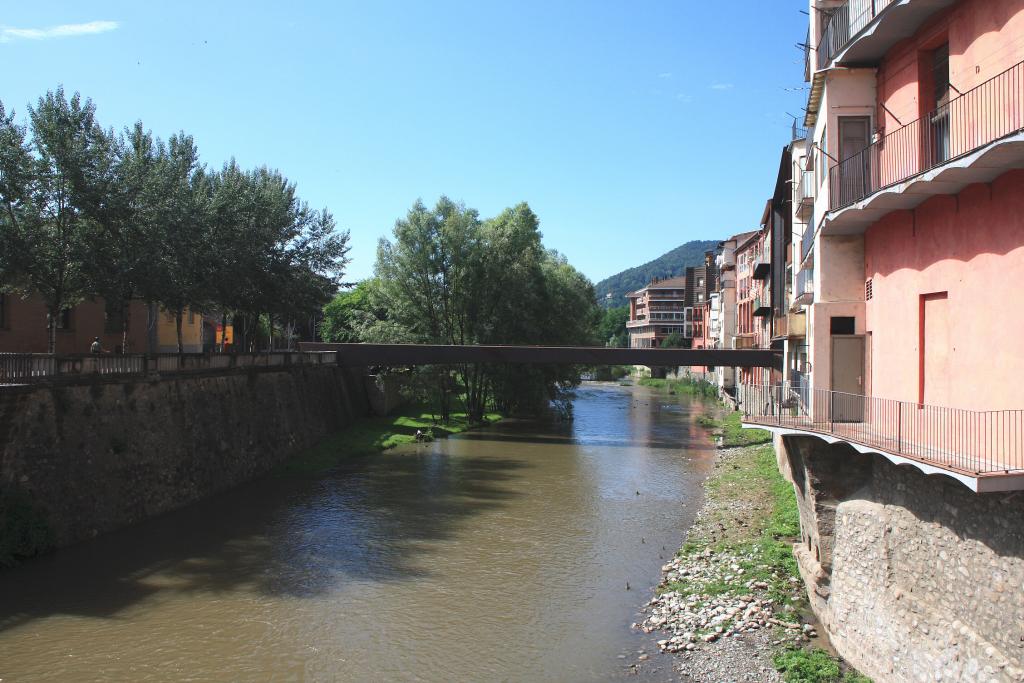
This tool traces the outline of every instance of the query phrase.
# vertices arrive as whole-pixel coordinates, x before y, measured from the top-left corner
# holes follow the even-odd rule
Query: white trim
[[[830,444],[845,443],[863,454],[879,454],[894,464],[913,466],[926,475],[944,475],[957,481],[976,493],[1000,492],[1024,490],[1024,473],[1003,476],[973,477],[931,465],[877,448],[865,446],[847,439],[817,432],[781,427],[773,427],[755,423],[741,422],[742,427],[762,429],[778,436],[792,435],[816,437]]]

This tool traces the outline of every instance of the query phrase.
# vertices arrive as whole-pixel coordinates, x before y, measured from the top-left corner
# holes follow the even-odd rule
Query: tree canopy
[[[244,171],[232,159],[216,172],[201,161],[195,139],[183,132],[174,133],[164,142],[138,123],[118,133],[99,126],[93,103],[76,93],[68,98],[61,88],[45,94],[29,112],[28,124],[20,124],[0,101],[0,290],[42,297],[48,309],[49,350],[53,352],[55,323],[61,312],[88,298],[103,297],[109,309],[121,309],[123,330],[127,330],[127,302],[135,298],[154,303],[176,318],[180,352],[182,311],[216,312],[242,323],[243,344],[252,346],[257,323],[265,318],[272,332],[275,321],[293,327],[303,317],[317,315],[338,289],[348,258],[348,231],[339,231],[329,211],[312,209],[298,197],[295,185],[279,171],[263,167]]]
[[[395,224],[393,238],[379,241],[374,284],[365,290],[371,303],[354,306],[354,298],[336,303],[340,318],[345,310],[357,309],[365,321],[367,310],[376,309],[369,324],[358,337],[369,342],[368,332],[395,331],[402,341],[454,344],[593,344],[598,312],[591,283],[556,252],[544,248],[537,215],[523,202],[490,219],[481,219],[477,211],[443,196],[431,209],[420,200]],[[448,416],[454,394],[461,394],[471,419],[480,419],[489,404],[507,410],[532,409],[580,380],[576,369],[544,366],[515,368],[466,364],[455,369],[429,368],[420,371],[443,416]]]

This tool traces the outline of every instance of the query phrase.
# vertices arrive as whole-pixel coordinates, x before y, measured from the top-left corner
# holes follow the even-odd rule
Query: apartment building
[[[687,305],[687,275],[661,279],[655,278],[646,286],[634,292],[630,292],[626,296],[629,301],[629,319],[626,324],[631,348],[659,348],[663,341],[674,333],[685,339],[692,339],[692,324],[693,316],[692,307]]]
[[[811,36],[821,36],[807,55],[811,94],[805,123],[810,131],[805,170],[814,195],[804,241],[804,266],[814,273],[809,311],[809,372],[813,386],[920,403],[976,410],[1019,408],[1020,390],[1005,378],[1024,371],[1019,341],[1024,330],[1024,319],[1004,315],[997,305],[978,305],[997,291],[997,283],[1024,283],[1024,170],[1024,0],[973,0],[899,3],[876,0],[872,2],[812,3]],[[965,321],[986,340],[973,342],[954,332]]]
[[[1024,486],[1024,441],[1012,435],[1024,429],[1022,392],[1014,378],[1024,373],[1024,317],[1009,314],[991,299],[996,292],[1013,292],[1024,282],[1024,0],[811,0],[805,74],[810,85],[806,116],[783,152],[773,197],[764,213],[760,234],[737,245],[737,346],[764,346],[758,316],[768,296],[772,346],[785,353],[778,402],[813,431],[842,432],[860,447],[940,468],[975,490]],[[762,260],[769,260],[769,293],[756,273]],[[743,385],[763,385],[754,372],[740,374]]]

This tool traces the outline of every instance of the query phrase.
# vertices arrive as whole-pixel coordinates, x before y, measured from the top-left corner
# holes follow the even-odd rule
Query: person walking
[[[100,340],[98,336],[93,338],[94,339],[90,346],[90,352],[95,355],[102,353],[102,348]]]

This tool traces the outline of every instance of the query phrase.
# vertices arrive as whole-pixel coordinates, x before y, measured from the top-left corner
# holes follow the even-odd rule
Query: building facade
[[[98,337],[104,350],[113,353],[164,353],[177,351],[177,336],[174,315],[159,310],[157,306],[139,301],[131,301],[124,308],[108,306],[102,298],[86,301],[63,311],[56,321],[56,354],[89,353],[93,340]],[[0,294],[0,353],[46,353],[48,348],[48,313],[44,301],[38,296],[21,297],[10,294]],[[203,351],[203,320],[200,314],[186,310],[182,322],[183,352],[192,353]],[[123,335],[123,318],[127,314],[127,334]]]

